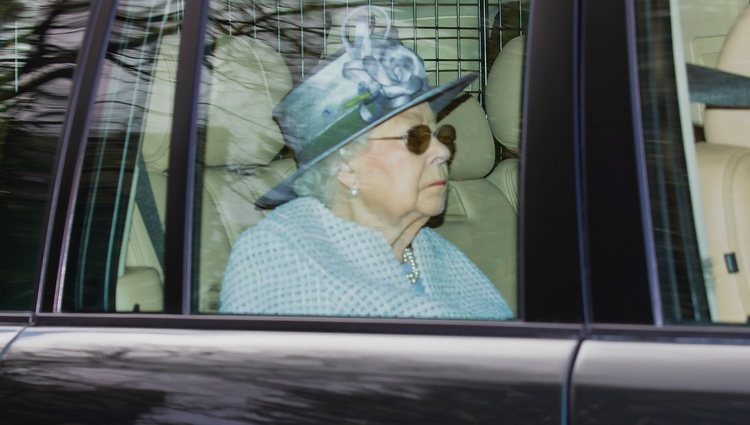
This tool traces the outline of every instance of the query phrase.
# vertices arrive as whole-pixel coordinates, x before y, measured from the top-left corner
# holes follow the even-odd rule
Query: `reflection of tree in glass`
[[[175,46],[175,52],[165,52],[167,39],[179,40],[179,32],[183,11],[176,0],[165,0],[160,2],[152,1],[129,1],[120,3],[112,27],[102,72],[102,82],[97,92],[95,101],[97,110],[93,116],[92,131],[91,137],[114,137],[121,142],[128,132],[140,133],[140,127],[150,91],[154,82],[154,66],[159,55],[172,54],[176,60],[177,55],[176,46],[178,41],[167,43]]]
[[[10,0],[0,4],[0,232],[14,242],[0,247],[0,272],[5,277],[0,285],[0,309],[27,309],[31,304],[31,290],[44,211],[55,154],[61,133],[77,57],[88,20],[91,2],[75,0],[44,0],[29,2]],[[97,90],[79,199],[85,199],[89,194],[96,193],[98,202],[111,203],[122,196],[116,183],[132,171],[135,158],[133,153],[126,150],[137,146],[143,127],[144,117],[159,115],[169,130],[171,110],[157,111],[151,107],[156,63],[167,52],[176,57],[183,2],[175,0],[122,0],[118,4],[105,59],[101,72],[103,82]],[[211,18],[207,26],[205,79],[210,76],[212,51],[218,38],[225,34],[255,37],[282,53],[296,81],[301,79],[315,66],[322,55],[326,37],[331,37],[330,7],[336,3],[308,5],[296,0],[267,1],[211,1]],[[90,178],[95,170],[99,179],[95,189]],[[169,40],[173,53],[164,51],[165,40]],[[103,217],[106,211],[96,210]],[[105,232],[102,237],[114,237]]]
[[[41,226],[57,142],[61,131],[77,55],[86,25],[90,1],[55,1],[49,0],[32,2],[4,1],[0,7],[0,100],[0,234],[13,243],[0,244],[0,309],[28,309],[31,305],[31,291]]]
[[[28,22],[24,22],[21,17],[23,10],[21,6],[17,1],[11,0],[0,5],[0,101],[4,101],[15,92],[17,85],[17,73],[20,62],[19,51],[23,51],[25,46],[21,44],[25,34],[32,30]],[[3,103],[1,111],[5,109]],[[10,86],[11,90],[7,90]]]
[[[295,82],[303,78],[317,63],[323,53],[324,41],[331,28],[330,14],[322,4],[302,5],[304,9],[300,9],[301,2],[294,0],[282,0],[275,2],[259,2],[251,0],[224,2],[217,1],[212,2],[208,30],[209,51],[214,40],[224,34],[249,36],[260,40],[279,51],[285,59]]]

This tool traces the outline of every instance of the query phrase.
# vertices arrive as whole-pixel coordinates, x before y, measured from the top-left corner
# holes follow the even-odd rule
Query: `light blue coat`
[[[221,304],[220,311],[225,313],[366,317],[460,318],[471,319],[511,319],[512,311],[490,280],[454,245],[429,228],[420,229],[412,244],[424,289],[423,293],[413,290],[391,248],[380,232],[337,217],[317,200],[302,197],[280,206],[257,225],[245,231],[235,243],[225,273],[220,296]]]

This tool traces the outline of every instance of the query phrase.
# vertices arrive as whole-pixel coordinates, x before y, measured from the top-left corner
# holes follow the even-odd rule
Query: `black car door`
[[[524,72],[524,109],[518,218],[518,275],[517,320],[506,322],[335,317],[227,316],[201,305],[200,269],[208,270],[217,253],[200,251],[200,216],[205,224],[218,216],[204,216],[196,186],[210,164],[200,159],[211,113],[203,114],[216,61],[203,59],[217,48],[213,40],[227,36],[269,37],[283,53],[288,34],[332,6],[322,1],[308,16],[300,6],[218,1],[178,2],[104,1],[95,3],[88,20],[63,129],[59,133],[58,154],[37,271],[39,290],[30,325],[4,353],[0,374],[0,408],[4,423],[506,423],[553,424],[566,422],[570,371],[582,336],[583,301],[581,279],[579,152],[576,140],[574,83],[577,71],[573,53],[576,42],[574,2],[518,2],[514,11],[531,23],[514,31],[528,34]],[[492,21],[484,2],[431,6],[431,40],[440,36],[445,15],[453,16],[455,34],[472,33],[467,44],[483,51]],[[418,23],[426,6],[408,1],[399,10]],[[481,73],[490,71],[484,56],[470,60]],[[305,49],[289,69],[306,69]],[[477,85],[476,96],[501,95]],[[141,228],[143,250],[132,248]],[[151,192],[146,199],[135,199],[145,186]],[[251,174],[255,170],[232,170],[232,176]],[[497,4],[492,11],[509,10]]]

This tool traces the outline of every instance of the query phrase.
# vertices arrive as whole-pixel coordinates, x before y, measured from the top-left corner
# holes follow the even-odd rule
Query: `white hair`
[[[367,146],[370,135],[368,132],[354,139],[341,148],[335,153],[330,155],[311,167],[296,179],[292,184],[292,188],[298,196],[310,196],[317,199],[326,206],[330,206],[333,199],[335,181],[342,164],[364,151]]]

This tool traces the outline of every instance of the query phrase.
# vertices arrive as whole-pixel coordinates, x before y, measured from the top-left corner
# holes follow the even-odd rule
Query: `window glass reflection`
[[[78,1],[10,1],[0,4],[0,231],[3,241],[0,246],[0,310],[25,310],[31,308],[33,297],[33,284],[51,174],[71,89],[76,60],[87,22],[90,2]]]
[[[163,277],[164,223],[169,146],[180,31],[183,12],[181,1],[128,0],[119,2],[96,96],[76,208],[65,279],[63,309],[70,311],[101,311],[150,312],[163,310]]]

